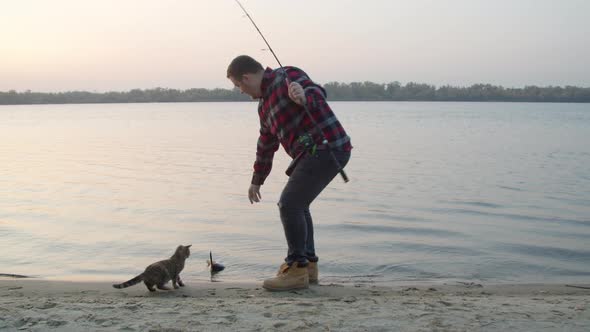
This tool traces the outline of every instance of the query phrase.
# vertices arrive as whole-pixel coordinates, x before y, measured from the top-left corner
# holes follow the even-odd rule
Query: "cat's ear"
[[[193,245],[191,244],[187,246],[185,247],[188,248],[189,248]]]

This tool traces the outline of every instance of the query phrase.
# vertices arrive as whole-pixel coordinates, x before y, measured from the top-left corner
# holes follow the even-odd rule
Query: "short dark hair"
[[[246,55],[241,55],[233,59],[227,69],[227,78],[233,77],[235,79],[241,80],[242,76],[249,73],[256,73],[264,69],[262,65],[257,61],[251,57]]]

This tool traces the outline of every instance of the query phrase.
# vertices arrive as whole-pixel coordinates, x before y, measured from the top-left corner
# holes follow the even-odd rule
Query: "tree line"
[[[475,84],[468,87],[460,87],[445,85],[438,87],[432,85],[411,82],[403,85],[398,82],[383,84],[368,82],[357,82],[347,83],[331,82],[323,85],[327,92],[329,101],[472,101],[521,102],[568,102],[585,103],[590,102],[590,88],[571,86],[550,86],[546,87],[528,86],[521,88],[508,88],[487,84]],[[28,91],[20,92],[12,90],[5,92],[0,92],[0,105],[31,104],[103,103],[136,103],[159,102],[210,102],[249,101],[250,97],[240,94],[238,89],[212,89],[196,88],[184,90],[160,88],[142,90],[138,89],[122,92],[107,92],[103,93],[82,91],[76,91],[49,93]]]

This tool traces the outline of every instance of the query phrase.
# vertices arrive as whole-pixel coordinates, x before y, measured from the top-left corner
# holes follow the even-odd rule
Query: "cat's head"
[[[187,258],[190,256],[190,250],[189,248],[193,245],[182,246],[184,245],[179,245],[176,250],[174,256],[175,256],[186,259]]]

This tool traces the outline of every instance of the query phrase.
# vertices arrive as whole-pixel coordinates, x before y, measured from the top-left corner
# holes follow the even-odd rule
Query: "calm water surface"
[[[351,181],[346,185],[338,177],[312,205],[323,282],[440,282],[453,281],[504,282],[590,282],[590,104],[470,103],[349,103],[331,103],[352,138],[354,149],[347,171]],[[276,155],[273,171],[262,189],[263,202],[252,206],[247,198],[258,128],[256,103],[190,103],[182,104],[143,104],[0,106],[0,273],[15,273],[55,279],[89,279],[123,281],[141,272],[146,265],[169,256],[178,244],[194,244],[184,274],[186,280],[210,280],[205,263],[209,250],[228,267],[217,280],[260,280],[273,274],[285,255],[286,247],[276,201],[287,178],[283,173],[289,161],[282,149]]]

